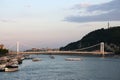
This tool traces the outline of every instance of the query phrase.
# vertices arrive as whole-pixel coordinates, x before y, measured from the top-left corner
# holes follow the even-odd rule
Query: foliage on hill
[[[120,50],[120,26],[116,26],[118,27],[112,27],[108,29],[102,29],[104,28],[96,30],[89,33],[80,40],[76,42],[73,42],[64,47],[61,47],[60,50],[72,50],[79,49],[85,47],[86,47],[97,44],[98,43],[103,42],[108,46],[109,46],[110,49],[111,47],[111,51],[115,51],[119,52]]]
[[[0,56],[5,55],[6,55],[7,52],[8,54],[8,50],[6,49],[0,49]]]

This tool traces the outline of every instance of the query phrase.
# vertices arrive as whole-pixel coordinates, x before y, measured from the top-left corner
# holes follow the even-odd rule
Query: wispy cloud
[[[78,9],[90,7],[92,4],[88,3],[82,3],[74,5],[71,9]]]
[[[79,4],[78,6],[78,4],[73,7],[72,10],[74,10],[72,11],[77,10],[77,14],[75,14],[73,13],[72,15],[65,18],[65,21],[74,22],[87,22],[102,21],[109,21],[107,20],[114,21],[120,21],[120,9],[119,11],[120,5],[119,6],[120,0],[115,0],[105,3],[96,5],[88,4]]]
[[[31,8],[33,6],[29,4],[24,6],[26,8]]]
[[[0,22],[5,23],[11,22],[15,22],[15,20],[10,20],[12,19],[3,18],[5,19],[0,19]]]

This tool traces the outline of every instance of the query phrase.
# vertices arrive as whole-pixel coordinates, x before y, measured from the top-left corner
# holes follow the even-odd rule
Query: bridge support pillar
[[[17,46],[16,50],[18,55],[19,51],[19,42],[17,42],[16,46],[17,44]]]
[[[101,42],[100,45],[100,51],[104,57],[104,42]]]

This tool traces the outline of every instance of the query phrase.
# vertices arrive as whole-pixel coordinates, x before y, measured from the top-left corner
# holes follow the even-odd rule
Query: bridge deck
[[[100,52],[86,52],[74,51],[42,51],[40,52],[20,52],[18,53],[25,54],[104,54]],[[106,54],[113,54],[110,52],[104,52],[105,55]]]

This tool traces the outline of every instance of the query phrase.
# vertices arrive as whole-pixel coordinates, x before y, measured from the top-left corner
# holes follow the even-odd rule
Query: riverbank
[[[23,58],[24,60],[24,55],[6,55],[1,57],[0,58],[0,71],[10,72],[15,71],[17,71],[20,64],[22,64]]]

